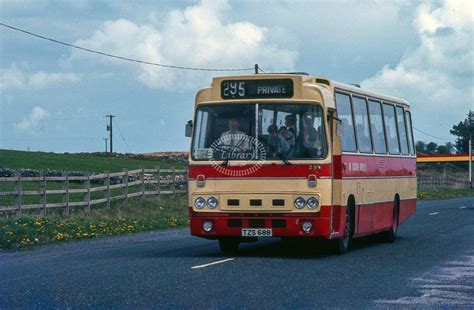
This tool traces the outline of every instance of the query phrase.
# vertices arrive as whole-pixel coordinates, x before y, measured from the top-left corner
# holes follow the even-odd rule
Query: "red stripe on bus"
[[[195,179],[199,175],[203,175],[207,178],[306,178],[310,175],[313,174],[319,177],[331,177],[331,164],[308,164],[300,165],[294,164],[292,165],[274,164],[263,165],[253,172],[247,171],[254,166],[249,165],[241,166],[227,166],[218,168],[211,165],[191,165],[188,169],[188,174],[190,179]]]
[[[254,166],[250,165],[238,166],[227,166],[218,168],[211,165],[193,165],[189,166],[189,178],[194,179],[199,175],[203,175],[207,178],[307,178],[309,175],[314,174],[319,177],[332,177],[331,164],[295,164],[291,165],[275,164],[269,165],[263,165],[254,171],[250,170]],[[363,155],[338,155],[334,157],[334,179],[357,177],[401,177],[416,176],[416,159],[412,157],[379,156]]]

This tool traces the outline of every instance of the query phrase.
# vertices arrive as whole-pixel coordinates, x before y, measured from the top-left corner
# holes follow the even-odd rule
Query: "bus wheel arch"
[[[400,202],[400,197],[398,193],[396,193],[394,197],[393,203],[392,216],[392,224],[390,228],[386,231],[382,233],[382,237],[383,241],[388,243],[392,243],[395,241],[397,234],[399,224]]]
[[[349,195],[346,207],[344,228],[342,237],[338,238],[333,241],[334,245],[334,249],[337,254],[341,255],[347,252],[350,246],[352,238],[354,234],[355,228],[355,195]]]

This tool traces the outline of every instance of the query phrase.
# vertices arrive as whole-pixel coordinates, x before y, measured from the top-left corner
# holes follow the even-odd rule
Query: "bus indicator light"
[[[196,179],[196,184],[198,188],[202,188],[205,187],[206,180],[204,175],[198,175]]]

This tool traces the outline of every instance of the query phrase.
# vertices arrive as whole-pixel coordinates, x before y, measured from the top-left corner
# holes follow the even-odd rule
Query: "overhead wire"
[[[94,119],[99,119],[102,117],[98,116],[87,116],[85,117],[74,117],[56,118],[49,118],[41,120],[41,122],[59,121],[70,120],[75,120]],[[21,122],[22,121],[10,121],[8,122],[0,122],[0,125],[7,124],[17,124]]]
[[[49,37],[35,33],[19,28],[0,22],[0,26],[1,26],[32,36],[55,43],[91,53],[92,53],[108,57],[142,64],[162,67],[167,68],[184,70],[205,71],[223,72],[227,71],[247,71],[254,70],[254,67],[244,68],[207,68],[191,67],[158,63],[141,60],[122,56],[112,54],[100,51],[87,48],[73,44],[68,43]]]
[[[126,147],[126,152],[129,153],[130,148],[118,124],[115,120],[114,118],[113,120],[114,124],[115,124],[122,139]]]
[[[424,134],[433,138],[439,139],[441,140],[452,141],[455,139],[451,138],[452,139],[438,137],[430,134],[413,126],[413,130],[414,129],[419,132]]]

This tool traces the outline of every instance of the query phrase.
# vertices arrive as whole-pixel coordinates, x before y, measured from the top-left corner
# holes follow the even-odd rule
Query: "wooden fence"
[[[109,209],[111,201],[125,200],[135,197],[155,197],[158,204],[162,195],[174,195],[187,192],[186,188],[187,178],[186,170],[168,169],[150,169],[124,170],[120,172],[97,174],[82,176],[47,176],[23,177],[19,174],[12,177],[0,177],[0,212],[14,212],[21,215],[23,210],[40,210],[40,215],[45,215],[47,210],[53,208],[62,208],[67,215],[72,207],[83,207],[85,212],[90,211],[92,205],[104,204]]]

